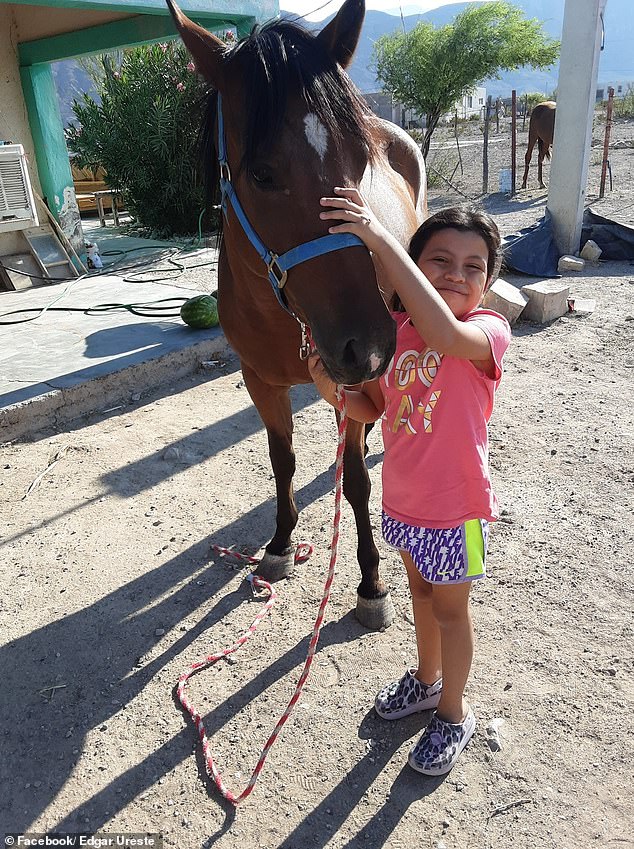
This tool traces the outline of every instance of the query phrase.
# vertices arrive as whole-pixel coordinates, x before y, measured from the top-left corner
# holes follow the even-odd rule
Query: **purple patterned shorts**
[[[392,518],[383,511],[382,524],[383,539],[392,547],[410,554],[416,567],[426,581],[436,584],[449,583],[460,583],[485,577],[486,573],[485,565],[488,537],[488,521],[481,519],[472,519],[456,527],[443,529],[412,526]]]

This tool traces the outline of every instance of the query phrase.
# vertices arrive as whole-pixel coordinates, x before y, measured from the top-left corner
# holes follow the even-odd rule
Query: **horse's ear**
[[[216,89],[222,89],[223,65],[223,57],[226,47],[221,40],[192,21],[184,14],[173,0],[166,0],[176,26],[185,45],[191,54],[198,70]]]
[[[321,31],[317,37],[332,56],[343,68],[347,68],[351,63],[359,38],[365,15],[365,0],[346,0],[333,20]]]

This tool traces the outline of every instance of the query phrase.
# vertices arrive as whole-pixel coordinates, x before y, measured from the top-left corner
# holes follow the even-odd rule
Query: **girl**
[[[335,188],[335,198],[322,198],[321,218],[332,223],[328,232],[354,233],[360,237],[381,267],[383,280],[394,290],[393,315],[397,328],[396,352],[384,376],[345,391],[348,414],[360,422],[373,422],[382,416],[384,445],[382,530],[385,541],[400,551],[406,569],[412,598],[419,665],[377,693],[374,710],[383,718],[392,721],[419,711],[436,709],[429,724],[409,755],[409,764],[421,773],[433,775],[448,773],[475,730],[475,717],[463,695],[473,656],[473,632],[469,606],[471,581],[484,577],[488,522],[498,517],[498,507],[489,476],[487,426],[502,373],[501,361],[510,341],[510,327],[501,315],[478,307],[500,266],[500,235],[491,217],[471,207],[454,207],[431,216],[411,238],[409,256],[376,219],[355,189]],[[308,360],[315,385],[326,400],[336,406],[336,386],[326,372],[316,352]]]

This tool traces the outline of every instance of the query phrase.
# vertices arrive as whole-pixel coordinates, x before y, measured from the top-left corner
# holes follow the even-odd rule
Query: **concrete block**
[[[586,299],[573,297],[568,300],[570,313],[575,316],[584,317],[591,315],[596,308],[596,299]]]
[[[577,257],[570,255],[564,255],[560,257],[558,264],[558,272],[571,271],[582,271],[585,266],[585,261]]]
[[[580,253],[580,257],[591,262],[597,262],[603,251],[593,240],[588,240],[584,246]]]
[[[524,309],[528,301],[527,297],[523,295],[519,289],[501,278],[498,278],[492,285],[486,294],[483,301],[483,306],[488,309],[494,310],[504,316],[511,325],[515,323]]]
[[[521,292],[529,300],[522,314],[523,319],[540,323],[548,323],[560,317],[568,312],[568,301],[570,294],[570,287],[558,280],[544,280],[522,287]]]

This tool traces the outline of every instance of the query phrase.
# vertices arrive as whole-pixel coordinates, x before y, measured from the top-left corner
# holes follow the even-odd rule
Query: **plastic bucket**
[[[510,193],[512,189],[512,172],[510,168],[505,168],[499,170],[499,192]]]

